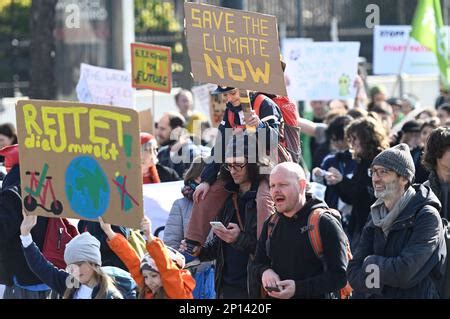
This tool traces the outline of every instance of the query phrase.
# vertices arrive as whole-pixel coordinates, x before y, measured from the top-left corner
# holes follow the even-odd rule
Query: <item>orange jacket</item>
[[[159,272],[164,291],[169,299],[193,299],[192,291],[195,289],[195,281],[188,270],[180,269],[173,261],[169,259],[163,241],[156,237],[151,243],[147,243],[146,247],[150,255],[154,260]],[[126,266],[139,287],[143,287],[145,285],[143,276],[140,270],[140,266],[141,260],[135,251],[122,234],[117,234],[112,240],[108,241],[109,247],[116,253]],[[153,294],[150,293],[145,295],[145,299],[153,298]]]

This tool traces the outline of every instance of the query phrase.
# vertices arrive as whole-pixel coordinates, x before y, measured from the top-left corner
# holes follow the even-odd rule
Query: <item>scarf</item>
[[[409,202],[416,193],[416,191],[410,186],[389,212],[382,199],[378,199],[371,207],[371,212],[374,225],[381,228],[386,237],[387,237],[392,226],[397,218],[404,209]]]

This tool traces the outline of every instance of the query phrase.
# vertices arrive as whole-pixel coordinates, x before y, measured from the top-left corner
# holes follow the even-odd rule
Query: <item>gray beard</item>
[[[399,189],[398,184],[394,183],[396,182],[392,182],[388,184],[385,184],[385,189],[382,191],[378,191],[374,189],[374,195],[377,199],[381,199],[383,200],[388,198],[394,194],[396,194],[397,193]]]

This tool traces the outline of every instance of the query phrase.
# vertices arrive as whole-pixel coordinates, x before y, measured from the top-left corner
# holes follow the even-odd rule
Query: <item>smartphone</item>
[[[332,175],[333,174],[325,170],[321,169],[320,172],[322,174],[319,174],[323,177]]]
[[[223,229],[226,230],[226,228],[222,223],[222,222],[215,221],[211,221],[210,224],[213,228],[219,229]]]
[[[280,289],[277,287],[273,287],[267,286],[265,287],[266,291],[271,292],[280,292]]]

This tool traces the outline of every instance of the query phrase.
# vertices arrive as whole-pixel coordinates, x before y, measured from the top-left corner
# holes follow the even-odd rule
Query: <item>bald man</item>
[[[324,202],[314,198],[306,192],[307,183],[303,169],[297,164],[290,162],[286,162],[276,165],[270,174],[270,192],[277,211],[275,215],[267,220],[264,225],[257,246],[254,270],[261,280],[264,288],[270,297],[282,299],[299,298],[329,298],[346,285],[346,271],[348,263],[346,252],[346,243],[347,239],[338,219],[327,213],[322,213],[318,224],[323,247],[323,261],[316,257],[309,238],[311,228],[308,224],[308,217],[315,209],[327,210],[328,206]]]

